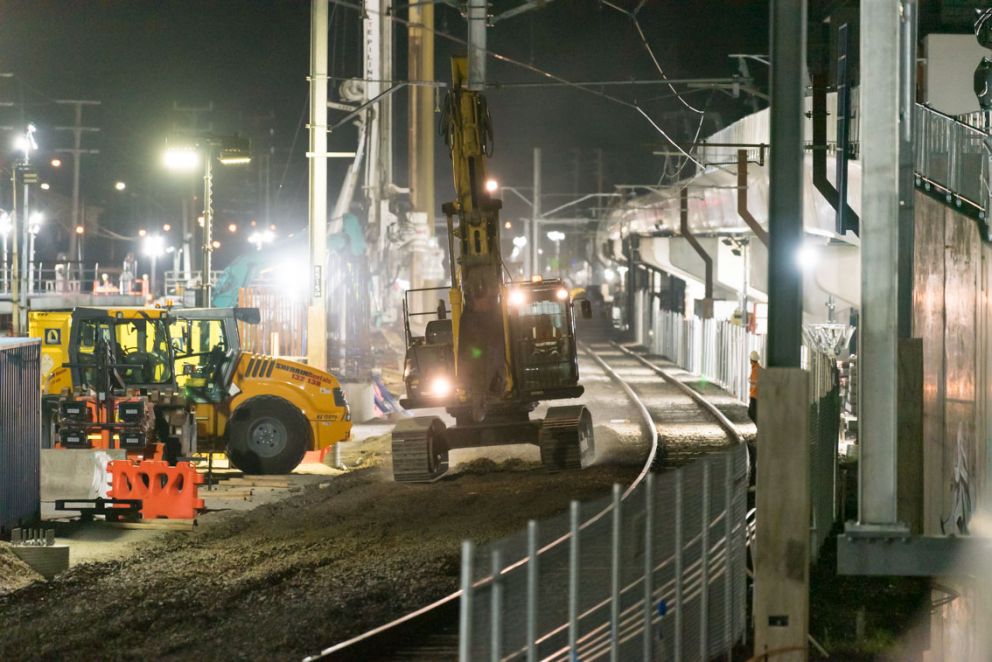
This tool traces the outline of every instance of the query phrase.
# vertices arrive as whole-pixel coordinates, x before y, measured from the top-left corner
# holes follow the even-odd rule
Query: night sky
[[[159,155],[172,127],[188,125],[188,118],[173,111],[174,102],[186,106],[214,105],[215,111],[200,117],[220,133],[242,132],[252,138],[256,151],[272,148],[271,173],[276,204],[273,220],[284,235],[306,223],[305,119],[309,37],[309,2],[186,0],[163,1],[0,0],[0,71],[14,73],[14,78],[0,79],[0,100],[16,104],[0,110],[0,124],[20,128],[29,120],[38,126],[40,174],[56,193],[71,194],[70,159],[58,173],[46,165],[54,148],[70,146],[71,136],[52,127],[71,124],[71,109],[53,104],[54,99],[98,99],[103,105],[85,111],[84,124],[102,129],[84,137],[84,146],[101,150],[99,155],[83,157],[83,196],[87,204],[103,207],[105,226],[130,237],[139,229],[178,224],[182,182],[159,166]],[[605,184],[657,182],[662,164],[650,151],[661,147],[662,138],[634,111],[601,98],[567,88],[494,89],[487,93],[495,127],[493,170],[504,184],[530,184],[532,145],[544,148],[545,188],[551,193],[571,193],[577,184],[574,169],[578,149],[580,191],[594,190],[593,149],[605,150]],[[498,23],[489,32],[490,49],[573,81],[659,78],[629,18],[592,0],[558,0],[539,10]],[[730,76],[737,70],[728,53],[767,53],[767,2],[758,0],[647,2],[638,17],[666,73],[672,77]],[[685,112],[664,86],[609,88],[608,93],[639,102],[677,140],[689,142],[696,116]],[[222,175],[218,225],[259,217],[258,159],[251,168]],[[332,2],[331,75],[352,76],[360,71],[358,10]],[[719,93],[697,92],[686,99],[711,111],[703,135],[749,111],[748,103]],[[399,185],[406,185],[405,95],[397,97],[396,175]],[[496,84],[539,80],[525,68],[490,61],[488,78]],[[464,39],[466,24],[455,10],[437,7],[436,31]],[[64,249],[69,220],[59,218],[40,243],[42,255]],[[436,77],[449,79],[449,57],[464,48],[437,35]],[[438,140],[437,204],[451,196],[450,167]],[[406,77],[405,28],[396,31],[396,78]],[[331,135],[330,149],[354,149],[354,131],[349,126]],[[242,239],[226,244],[217,256],[221,265],[247,246]],[[87,253],[109,259],[110,242],[87,243]],[[332,162],[331,199],[335,197],[345,163]],[[7,130],[0,156],[6,170],[13,155]],[[751,68],[763,87],[768,73],[759,64]],[[0,191],[0,207],[9,207],[9,185]],[[493,2],[495,14],[520,2]],[[112,189],[118,179],[128,183],[124,195]],[[507,215],[523,214],[507,200]],[[618,0],[617,4],[632,9],[634,0]]]

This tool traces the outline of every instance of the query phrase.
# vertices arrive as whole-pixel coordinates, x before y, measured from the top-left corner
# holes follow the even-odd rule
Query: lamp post
[[[28,233],[28,248],[27,252],[28,262],[28,291],[33,293],[34,289],[35,248],[35,239],[44,221],[44,217],[42,213],[37,211],[31,213],[29,218],[27,227]]]
[[[557,230],[547,232],[547,238],[555,243],[555,259],[559,276],[560,279],[562,272],[560,261],[560,243],[564,240],[566,235],[562,232]]]
[[[250,163],[250,145],[247,139],[236,136],[227,137],[208,137],[200,144],[191,146],[173,147],[166,150],[163,160],[168,169],[190,171],[198,167],[201,156],[204,162],[204,191],[203,240],[202,244],[203,258],[201,277],[201,306],[210,308],[211,288],[210,284],[212,253],[214,248],[212,234],[213,212],[213,161],[217,160],[223,165],[245,165]]]
[[[0,279],[0,288],[3,292],[7,292],[9,288],[8,253],[8,236],[12,230],[10,214],[6,211],[0,210],[0,241],[2,241],[2,279]]]
[[[156,287],[157,273],[157,259],[166,252],[164,242],[164,238],[160,235],[147,235],[144,240],[143,245],[143,253],[151,259],[151,275],[150,290],[153,298],[157,295]]]

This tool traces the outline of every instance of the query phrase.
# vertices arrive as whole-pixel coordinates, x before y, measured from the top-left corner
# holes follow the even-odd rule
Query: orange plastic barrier
[[[135,462],[128,460],[113,460],[108,466],[112,481],[109,497],[119,499],[140,499],[142,503],[141,514],[144,519],[166,518],[171,519],[192,519],[204,506],[204,500],[197,497],[198,485],[204,483],[203,478],[189,462],[180,462],[171,467],[167,462],[154,460],[143,460]]]

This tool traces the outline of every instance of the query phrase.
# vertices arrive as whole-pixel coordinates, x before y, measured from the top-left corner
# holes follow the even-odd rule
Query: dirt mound
[[[516,532],[528,521],[564,511],[570,499],[588,499],[608,493],[613,482],[628,482],[634,474],[628,469],[596,467],[580,472],[528,472],[455,475],[431,484],[399,484],[383,479],[381,466],[350,473],[255,510],[202,521],[194,531],[169,534],[124,560],[76,566],[48,583],[40,583],[0,598],[0,645],[0,659],[45,659],[296,660],[431,602],[457,589],[460,542],[467,537],[481,543]]]
[[[37,581],[43,581],[43,577],[16,556],[8,543],[0,542],[0,597],[26,587]]]

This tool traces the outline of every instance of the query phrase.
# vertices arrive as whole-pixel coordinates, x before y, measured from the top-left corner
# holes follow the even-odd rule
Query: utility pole
[[[322,370],[327,369],[327,323],[325,303],[326,281],[324,271],[326,260],[327,210],[327,102],[329,22],[328,0],[311,0],[311,13],[310,74],[309,78],[310,96],[308,168],[309,166],[309,199],[308,210],[311,281],[307,323],[307,364]]]
[[[468,33],[468,52],[469,70],[468,89],[475,91],[484,91],[486,82],[487,38],[486,32],[488,20],[488,0],[468,0],[467,11]]]
[[[408,125],[409,181],[413,211],[426,215],[427,240],[434,234],[434,141],[433,104],[435,89],[425,83],[434,82],[434,6],[429,4],[410,6],[409,12],[408,45],[408,78],[426,84],[412,86],[410,90],[410,107]],[[414,251],[411,255],[411,286],[415,288],[426,287],[421,275],[423,255]]]
[[[192,279],[194,234],[193,225],[196,212],[193,203],[196,193],[196,180],[189,180],[189,187],[184,194],[182,200],[182,221],[181,225],[182,239],[182,262],[183,280],[188,283]],[[174,134],[187,136],[193,138],[200,138],[213,132],[213,123],[209,122],[202,126],[200,116],[214,112],[214,104],[209,101],[207,105],[199,106],[185,106],[173,101],[173,112],[184,115],[188,118],[188,126],[180,127],[174,121],[172,129]]]
[[[56,100],[56,104],[74,106],[74,126],[58,126],[54,128],[59,131],[71,131],[73,135],[73,148],[55,150],[59,153],[71,154],[73,161],[73,181],[69,254],[71,259],[75,258],[81,279],[82,277],[83,246],[86,231],[85,224],[85,214],[81,214],[79,197],[81,158],[84,154],[98,154],[100,150],[92,149],[82,149],[81,145],[83,133],[94,133],[100,131],[98,127],[83,126],[82,122],[83,108],[87,106],[91,107],[100,105],[101,101],[87,100]],[[78,227],[83,227],[82,233],[78,232]]]
[[[530,225],[530,233],[531,275],[541,275],[539,251],[542,184],[541,177],[541,148],[535,147],[533,151],[533,187],[532,210]]]

